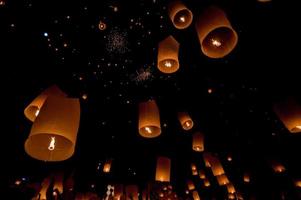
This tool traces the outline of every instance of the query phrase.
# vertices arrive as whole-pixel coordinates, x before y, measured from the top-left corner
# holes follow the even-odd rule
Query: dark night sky
[[[191,161],[202,167],[201,154],[192,152],[191,145],[192,132],[202,130],[206,136],[205,150],[217,153],[225,166],[225,171],[236,186],[244,194],[259,194],[271,199],[280,199],[281,191],[288,191],[287,199],[295,199],[296,190],[293,186],[293,179],[301,175],[298,160],[301,139],[299,135],[291,135],[272,111],[272,103],[291,94],[300,99],[298,92],[300,84],[299,75],[296,70],[299,65],[297,52],[291,49],[300,43],[297,31],[293,31],[294,18],[283,13],[290,11],[292,6],[278,5],[276,1],[269,3],[260,3],[255,0],[244,1],[230,0],[201,1],[183,0],[196,16],[210,5],[217,5],[226,12],[239,37],[238,45],[229,55],[222,59],[210,59],[201,53],[196,32],[193,24],[186,30],[177,30],[173,26],[165,10],[168,0],[132,0],[128,1],[114,0],[93,1],[89,0],[46,0],[42,1],[32,0],[8,1],[0,8],[1,24],[4,35],[1,39],[4,52],[1,67],[8,72],[3,74],[5,91],[8,102],[12,106],[7,119],[8,131],[4,132],[8,146],[5,150],[5,161],[3,177],[4,184],[8,185],[21,177],[27,177],[29,181],[38,181],[54,170],[64,170],[67,174],[75,171],[78,191],[85,191],[91,183],[98,183],[97,190],[101,192],[103,184],[108,182],[137,183],[142,186],[149,180],[154,180],[156,156],[161,155],[169,156],[172,160],[172,183],[180,194],[184,191],[185,181],[191,177],[190,167]],[[70,159],[60,163],[46,163],[34,160],[26,155],[23,144],[29,133],[31,124],[23,115],[24,108],[38,94],[52,84],[56,84],[69,95],[81,98],[81,121],[75,155]],[[144,139],[137,133],[138,103],[149,98],[156,99],[161,112],[162,135],[154,139]],[[158,42],[172,34],[180,43],[180,71],[170,75],[163,74],[156,67],[157,48]],[[182,130],[176,117],[177,111],[185,110],[190,113],[195,123],[194,130],[186,132]],[[113,159],[112,173],[106,176],[96,169],[98,164],[109,158]],[[269,164],[270,160],[279,160],[288,170],[279,176],[273,173]],[[250,186],[243,185],[242,174],[246,171],[250,171],[254,180]],[[100,20],[107,24],[106,30],[100,31],[97,26]],[[225,160],[230,153],[234,158],[230,164]],[[221,191],[217,186],[213,186],[209,192]],[[89,97],[85,100],[81,97],[85,94]],[[208,93],[208,89],[212,89],[213,93]]]

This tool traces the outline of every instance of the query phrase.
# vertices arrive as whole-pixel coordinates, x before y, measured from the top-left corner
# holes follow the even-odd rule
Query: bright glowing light
[[[219,40],[215,39],[211,39],[212,45],[217,46],[215,47],[220,47],[221,46],[221,42]]]
[[[39,114],[40,110],[38,109],[35,113],[36,118]]]
[[[184,16],[182,16],[181,18],[180,16],[180,21],[184,23],[186,20]]]
[[[55,149],[55,137],[51,137],[51,140],[48,148],[51,152],[52,151]]]
[[[190,127],[190,125],[189,121],[186,121],[185,123],[186,127]]]
[[[166,65],[164,66],[169,68],[172,67],[172,63],[169,61],[165,61],[164,65]]]
[[[295,127],[298,129],[301,129],[301,125],[299,125]]]
[[[229,155],[227,159],[229,162],[232,161],[232,157],[230,156]]]
[[[48,33],[46,31],[43,35],[46,37],[48,37]]]
[[[152,133],[151,129],[149,127],[145,127],[145,129],[150,135]]]
[[[16,180],[15,183],[15,185],[20,185],[21,184],[21,180]]]

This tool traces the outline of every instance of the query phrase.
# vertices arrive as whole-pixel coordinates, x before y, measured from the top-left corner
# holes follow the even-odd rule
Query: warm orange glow
[[[275,173],[281,173],[285,171],[285,168],[282,164],[278,163],[273,163],[272,165],[274,166],[272,166]]]
[[[192,194],[194,200],[200,200],[200,197],[197,191],[193,191]]]
[[[189,27],[192,22],[193,18],[193,15],[191,11],[179,0],[174,0],[176,1],[173,1],[169,4],[168,9],[169,16],[174,26],[178,29],[184,29],[188,27]]]
[[[220,41],[216,39],[213,39],[212,37],[211,41],[213,46],[220,47],[222,45]]]
[[[38,108],[35,113],[36,118],[39,114],[40,110]]]
[[[301,180],[296,180],[295,182],[295,186],[299,188],[301,188]]]
[[[172,63],[169,61],[165,61],[164,63],[165,67],[171,68],[172,67]]]
[[[236,195],[231,193],[229,194],[228,195],[228,199],[233,200],[237,197],[234,196]]]
[[[83,94],[82,97],[83,100],[85,100],[89,97],[88,96],[87,94]]]
[[[225,185],[229,183],[229,181],[226,175],[225,174],[221,174],[223,175],[216,176],[218,183],[220,186]]]
[[[185,193],[188,194],[189,194],[189,190],[186,190]]]
[[[230,163],[232,161],[232,157],[230,156],[228,156],[227,159]]]
[[[109,160],[104,164],[103,171],[105,173],[109,173],[111,168],[112,161],[110,160]]]
[[[227,184],[227,189],[228,193],[233,194],[236,192],[234,185],[232,183],[228,183],[230,184]]]
[[[125,189],[126,191],[126,196],[127,198],[125,199],[138,200],[138,187],[135,185],[128,185],[128,187],[127,185]]]
[[[188,180],[187,183],[188,190],[190,190],[190,191],[195,189],[195,187],[194,183],[190,180]]]
[[[243,178],[245,183],[249,183],[250,181],[250,175],[247,173],[245,173]]]
[[[193,176],[197,176],[198,174],[197,170],[192,170],[192,174]]]
[[[151,134],[152,132],[150,128],[149,127],[145,127],[145,129],[147,132],[147,133]]]
[[[201,132],[197,132],[193,134],[192,149],[195,151],[200,152],[204,151],[204,136]]]
[[[192,120],[188,113],[184,112],[180,112],[178,113],[178,117],[180,124],[181,124],[183,129],[186,130],[190,130],[193,126],[194,125]]]
[[[165,157],[158,157],[157,161],[156,174],[155,180],[157,181],[164,182],[169,182],[170,180],[170,174],[171,160],[169,158]]]
[[[210,187],[210,183],[208,179],[206,178],[204,181],[204,186],[206,187]]]
[[[198,170],[197,169],[196,164],[192,163],[191,166],[192,171]]]

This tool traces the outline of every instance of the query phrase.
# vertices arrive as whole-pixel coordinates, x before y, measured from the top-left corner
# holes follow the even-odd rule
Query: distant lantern
[[[195,190],[192,192],[193,200],[201,200],[199,195],[197,191]]]
[[[205,166],[209,168],[210,166],[211,168],[211,164],[210,161],[212,158],[213,157],[211,153],[207,152],[205,152],[204,154],[203,152],[203,157],[205,165]]]
[[[197,167],[195,163],[192,163],[191,166],[191,170],[193,171],[197,170]]]
[[[170,182],[170,176],[171,164],[171,160],[169,158],[165,157],[158,157],[157,159],[156,174],[155,179],[156,181],[165,182]]]
[[[44,103],[49,96],[55,96],[66,97],[67,95],[63,92],[55,85],[49,87],[38,96],[25,108],[24,113],[27,119],[28,119],[33,122],[34,122],[36,118],[39,114],[40,110],[44,104]]]
[[[214,176],[218,176],[223,174],[225,173],[222,165],[217,157],[213,157],[211,163],[210,162],[211,166],[211,169],[213,173]]]
[[[301,188],[301,179],[297,179],[296,181],[295,179],[295,185],[297,188]]]
[[[207,179],[204,179],[204,186],[206,187],[210,187],[210,183],[209,179],[205,178]]]
[[[103,29],[104,31],[107,27],[106,23],[100,20],[99,24],[98,25],[99,30],[103,31]]]
[[[275,112],[279,118],[288,130],[292,133],[297,133],[301,132],[301,117],[300,119],[301,111],[301,105],[292,97],[290,97],[285,100],[281,102],[274,104],[274,108],[273,106]]]
[[[121,184],[115,184],[114,187],[114,198],[118,200],[120,199],[123,194],[123,185]]]
[[[229,182],[228,177],[224,174],[216,176],[218,183],[220,186],[227,185]]]
[[[161,130],[160,117],[159,110],[155,101],[156,100],[148,100],[150,101],[140,103],[139,106],[139,132],[141,136],[148,138],[153,138],[158,136],[161,134]]]
[[[127,185],[125,189],[126,191],[126,200],[138,200],[138,189],[137,185]]]
[[[236,192],[234,185],[232,183],[228,183],[227,185],[227,189],[228,193],[233,194]]]
[[[58,190],[58,191],[61,195],[63,192],[63,178],[64,178],[62,173],[58,173],[54,175],[54,183],[53,190]]]
[[[193,176],[197,176],[198,175],[198,171],[196,170],[192,170],[192,174]]]
[[[189,191],[190,189],[190,191],[195,189],[195,187],[194,183],[190,180],[187,181],[187,187]]]
[[[168,37],[159,43],[158,50],[157,65],[159,70],[164,73],[172,73],[176,72],[179,68],[179,61],[178,57],[179,51],[179,46],[180,46],[176,39],[172,36],[168,36]]]
[[[68,98],[53,96],[47,97],[47,99],[41,109],[38,116],[33,124],[28,138],[25,143],[25,150],[27,154],[36,159],[44,161],[61,161],[65,160],[69,158],[73,155],[75,148],[80,118],[80,104],[78,99],[72,98]]]
[[[112,161],[113,160],[107,160],[104,165],[103,168],[103,172],[105,173],[109,173],[111,169]]]
[[[195,151],[200,152],[204,151],[204,136],[201,132],[197,132],[193,134],[192,149]]]
[[[250,177],[249,173],[244,173],[243,179],[245,183],[249,183],[250,181]]]
[[[199,175],[200,179],[205,179],[206,177],[205,171],[201,169],[200,171],[199,169]]]
[[[47,192],[51,182],[51,177],[48,177],[44,179],[41,185],[41,190],[39,192],[39,197],[40,195],[39,199],[42,200],[47,200]]]
[[[194,124],[191,118],[188,114],[189,113],[183,112],[179,112],[178,114],[178,118],[180,122],[183,129],[186,130],[190,130],[193,126]]]
[[[199,16],[196,22],[196,28],[201,48],[202,52],[207,56],[211,58],[221,58],[225,56],[231,52],[235,47],[237,43],[238,39],[237,33],[232,27],[225,13],[220,9],[216,7],[209,7]]]
[[[193,16],[192,12],[180,1],[178,0],[174,1],[173,1],[169,4],[168,9],[169,16],[174,26],[178,29],[184,29],[188,27],[189,27],[193,20]]]
[[[228,194],[228,199],[232,200],[236,199],[235,194],[231,193]]]
[[[276,162],[272,162],[272,167],[275,173],[282,173],[286,170],[284,166],[280,163]]]

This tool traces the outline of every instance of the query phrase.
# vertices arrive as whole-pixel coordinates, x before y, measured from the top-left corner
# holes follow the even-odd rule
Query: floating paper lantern
[[[109,173],[111,169],[112,160],[107,160],[109,161],[106,161],[103,168],[103,172],[105,173]]]
[[[191,170],[193,171],[197,170],[197,167],[195,163],[192,163],[191,166]]]
[[[31,129],[30,134],[25,143],[25,150],[27,154],[36,159],[46,161],[60,161],[65,160],[69,158],[73,155],[75,148],[76,141],[80,118],[80,104],[78,99],[72,98],[68,98],[53,96],[49,96],[44,103],[42,107],[38,116],[33,124]]]
[[[201,48],[202,52],[207,56],[211,58],[221,58],[225,56],[231,52],[235,47],[237,43],[238,39],[237,33],[235,31],[232,27],[225,13],[220,9],[216,7],[209,7],[199,16],[196,22],[196,28]]]
[[[106,23],[100,20],[99,24],[98,25],[99,30],[103,31],[103,29],[104,31],[107,27]]]
[[[193,199],[196,200],[201,200],[199,195],[197,191],[196,190],[192,192]]]
[[[155,101],[156,100],[151,100],[149,101],[140,103],[139,106],[139,132],[141,136],[148,138],[153,138],[159,136],[161,133],[161,128],[160,119],[159,110]]]
[[[169,16],[174,26],[178,29],[183,29],[187,28],[191,24],[193,19],[193,15],[191,11],[180,1],[176,0],[176,1],[171,2],[168,7]]]
[[[228,193],[233,194],[236,192],[234,185],[232,183],[228,183],[227,185],[227,189]]]
[[[285,100],[285,101],[274,104],[274,108],[273,106],[275,112],[279,118],[288,130],[292,133],[297,133],[301,132],[301,116],[300,118],[301,112],[301,107],[294,98],[290,97]]]
[[[170,176],[171,160],[169,158],[165,157],[158,157],[157,162],[156,171],[156,175],[155,179],[156,181],[165,182],[169,182],[170,180]]]
[[[41,189],[39,193],[40,197],[39,199],[42,200],[47,200],[47,196],[46,194],[51,182],[51,177],[48,177],[44,179],[41,185],[42,188]]]
[[[49,96],[55,96],[66,97],[67,95],[63,92],[55,85],[53,85],[47,89],[38,96],[25,108],[24,113],[27,119],[28,119],[33,122],[34,122],[36,118],[39,114],[40,110],[44,104],[44,103]]]
[[[197,176],[198,174],[197,170],[192,170],[192,174],[193,176]]]
[[[218,176],[223,174],[225,173],[223,167],[220,162],[218,158],[216,157],[212,157],[212,159],[210,163],[211,165],[211,169],[213,173],[214,176]]]
[[[199,175],[200,179],[205,179],[206,177],[205,171],[203,170],[199,170]]]
[[[243,179],[245,183],[249,183],[250,181],[250,177],[249,173],[244,173]]]
[[[205,178],[207,179],[204,179],[204,186],[206,187],[210,187],[210,183],[209,179]]]
[[[228,199],[232,200],[236,199],[235,194],[229,193],[228,195]]]
[[[58,191],[61,195],[63,192],[63,175],[62,173],[58,173],[54,175],[54,183],[53,190],[58,190]]]
[[[284,166],[280,163],[276,162],[272,162],[272,167],[275,173],[281,173],[285,171],[286,170]]]
[[[180,112],[179,114],[178,112],[178,118],[180,122],[183,129],[186,130],[190,130],[193,126],[194,124],[191,118],[188,114],[189,113],[184,112]]]
[[[126,199],[129,200],[138,200],[138,187],[135,185],[128,185],[128,187],[127,185],[125,189],[126,191]]]
[[[195,189],[195,187],[194,183],[190,180],[187,181],[187,187],[189,191],[190,189],[190,191]]]
[[[211,164],[210,161],[212,158],[212,154],[208,152],[204,152],[206,153],[203,153],[203,157],[205,164],[205,166],[209,168],[210,166],[211,168]]]
[[[179,68],[179,62],[178,58],[179,50],[179,44],[176,39],[172,36],[170,36],[168,37],[159,43],[158,52],[157,65],[159,70],[164,73],[172,73],[176,72]]]
[[[230,182],[229,181],[226,175],[224,174],[216,176],[218,183],[220,186],[225,185],[226,185]]]
[[[197,132],[193,134],[193,135],[192,149],[195,151],[200,152],[204,151],[204,136],[201,132]]]
[[[297,179],[296,181],[295,179],[295,185],[297,188],[301,188],[301,179]]]

